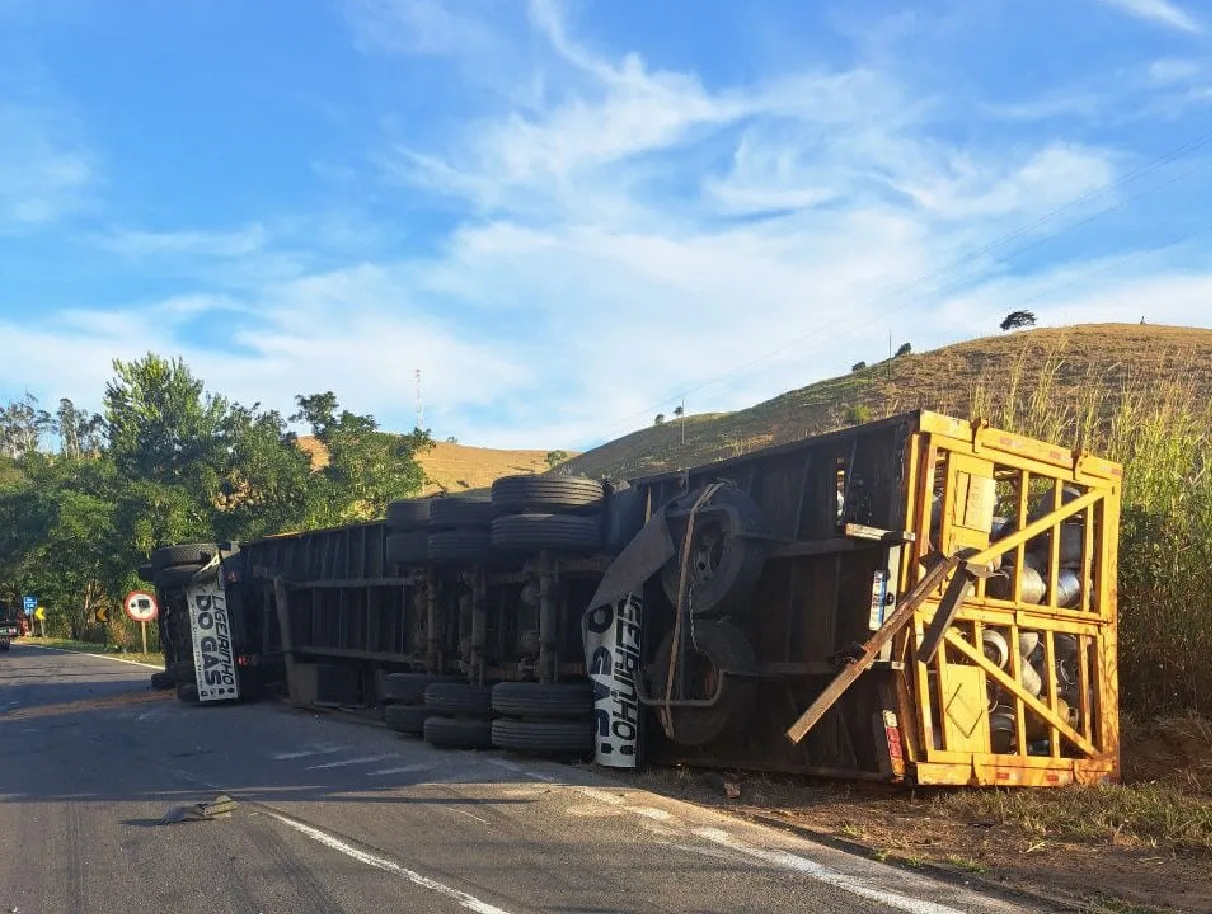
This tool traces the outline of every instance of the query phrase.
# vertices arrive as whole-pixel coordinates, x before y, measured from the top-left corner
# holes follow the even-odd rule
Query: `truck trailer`
[[[600,765],[685,764],[931,785],[1043,786],[1114,781],[1119,775],[1116,651],[1116,554],[1122,475],[1120,466],[1097,456],[927,411],[917,411],[683,470],[613,482],[547,474],[499,479],[490,490],[395,502],[381,521],[228,544],[179,545],[153,552],[149,570],[160,593],[167,676],[184,700],[218,704],[272,693],[301,706],[333,706],[383,717],[391,727],[438,745],[593,758]]]

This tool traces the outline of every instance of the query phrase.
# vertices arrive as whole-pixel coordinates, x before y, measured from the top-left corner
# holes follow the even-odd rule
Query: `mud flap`
[[[640,705],[636,679],[640,674],[643,614],[643,600],[635,595],[629,595],[615,603],[600,606],[587,612],[584,617],[582,634],[587,668],[594,692],[594,750],[596,764],[616,768],[636,768],[639,762],[640,728]]]
[[[226,598],[217,559],[201,571],[184,589],[189,612],[198,700],[202,702],[237,700],[240,694],[232,641],[232,634]]]

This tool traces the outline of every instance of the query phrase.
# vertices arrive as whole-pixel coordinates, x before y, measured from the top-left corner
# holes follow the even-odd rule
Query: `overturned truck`
[[[151,574],[161,592],[167,673],[185,700],[219,702],[277,692],[299,705],[328,705],[381,714],[390,726],[440,745],[591,757],[610,767],[678,763],[940,785],[1056,785],[1114,780],[1119,773],[1115,583],[1121,468],[1108,460],[921,410],[688,470],[613,483],[549,475],[503,478],[487,491],[393,503],[381,522],[274,537],[235,546],[179,546],[153,554]]]

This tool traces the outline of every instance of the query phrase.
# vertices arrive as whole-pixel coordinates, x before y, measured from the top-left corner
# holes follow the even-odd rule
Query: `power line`
[[[1041,217],[921,277],[877,297],[872,305],[897,297],[906,291],[948,272],[1049,222],[1057,216],[1082,204],[1126,185],[1154,171],[1212,143],[1212,130],[1208,130],[1163,154],[1112,183],[1060,206]],[[1041,238],[989,264],[985,268],[1001,265],[1066,233],[1089,224],[1165,187],[1169,186],[1207,167],[1212,161],[1206,161],[1159,184],[1153,186],[1108,208]],[[708,379],[683,391],[682,396],[699,392],[725,379],[733,377],[816,335],[846,325],[845,319],[800,335],[744,364]],[[979,275],[973,274],[935,289],[927,294],[935,296],[977,279]],[[618,428],[661,407],[667,400],[625,417],[613,428]],[[923,298],[915,297],[887,314],[894,313]]]

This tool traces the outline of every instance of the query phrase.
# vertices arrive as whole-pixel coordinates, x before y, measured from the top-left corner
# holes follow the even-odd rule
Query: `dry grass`
[[[976,790],[948,793],[935,798],[936,815],[960,816],[967,820],[1016,827],[1038,843],[1075,840],[1089,843],[1131,845],[1169,851],[1212,853],[1212,805],[1169,783],[1153,783],[1096,787],[1070,787],[1047,791],[1027,790]]]
[[[1026,395],[1014,398],[1024,422],[1054,406],[1079,407],[1091,382],[1106,390],[1129,394],[1152,389],[1159,382],[1181,376],[1212,400],[1212,330],[1136,325],[1085,325],[1070,328],[1036,330],[979,339],[892,360],[890,377],[887,362],[786,393],[746,410],[688,418],[684,447],[676,422],[642,429],[580,455],[564,467],[568,472],[619,478],[691,466],[845,427],[859,409],[877,419],[919,407],[964,416],[971,414],[973,389],[982,384],[989,390],[1004,390],[1016,383]]]
[[[420,494],[427,495],[441,491],[456,492],[488,487],[496,479],[506,475],[545,472],[548,468],[546,458],[547,450],[503,450],[477,447],[441,441],[431,449],[417,456],[417,461],[427,476],[427,481]],[[298,438],[298,446],[309,455],[314,470],[321,468],[327,463],[327,455],[322,444],[312,436]]]

